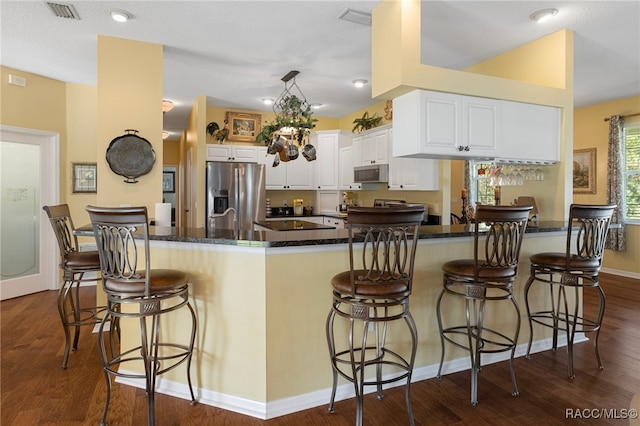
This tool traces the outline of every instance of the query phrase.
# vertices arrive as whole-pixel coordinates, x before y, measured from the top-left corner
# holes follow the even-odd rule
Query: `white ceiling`
[[[370,27],[336,19],[347,7],[369,13],[379,1],[323,1],[301,0],[277,1],[57,1],[75,6],[81,20],[56,18],[44,1],[14,1],[0,0],[0,64],[68,82],[96,85],[96,35],[112,36],[164,45],[164,98],[176,102],[176,108],[165,116],[165,129],[177,134],[185,127],[187,115],[197,95],[206,95],[210,105],[248,110],[269,110],[259,100],[265,97],[276,98],[285,86],[281,79],[289,70],[300,70],[296,81],[309,102],[325,105],[315,113],[320,116],[339,117],[378,102],[371,98],[370,85],[355,90],[351,80],[362,78],[371,81]],[[422,63],[446,68],[461,69],[490,57],[564,28],[575,31],[575,106],[582,106],[640,94],[640,0],[627,1],[424,1],[422,8]],[[545,24],[536,24],[528,16],[535,11],[553,7],[560,11],[555,19]],[[111,20],[108,13],[114,9],[127,10],[133,17],[122,25]],[[114,66],[128,66],[125,62]]]

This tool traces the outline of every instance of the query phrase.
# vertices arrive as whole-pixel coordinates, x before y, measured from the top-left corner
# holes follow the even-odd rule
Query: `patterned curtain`
[[[471,161],[466,160],[468,161],[464,161],[464,178],[463,187],[468,189],[467,194],[467,206],[466,215],[469,222],[474,222],[476,201],[478,198],[477,187],[472,181],[471,176],[474,171],[474,167]]]
[[[625,209],[623,192],[624,190],[624,163],[623,159],[624,147],[624,132],[623,125],[624,121],[622,117],[617,115],[610,117],[609,122],[608,158],[607,183],[607,197],[608,203],[617,204],[617,208],[614,211],[611,223],[621,225],[616,229],[610,229],[607,236],[606,248],[616,251],[625,251],[626,247],[624,218],[623,213]]]

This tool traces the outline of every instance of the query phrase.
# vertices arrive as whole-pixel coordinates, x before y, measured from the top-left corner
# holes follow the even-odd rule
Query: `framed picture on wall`
[[[174,193],[175,191],[175,172],[173,171],[163,171],[163,193]]]
[[[231,141],[254,142],[257,136],[261,131],[261,114],[254,114],[231,112],[227,112],[227,117],[229,128],[228,140]]]
[[[72,193],[97,193],[97,163],[72,163]]]
[[[573,150],[573,194],[596,194],[596,148],[591,148],[587,149]]]

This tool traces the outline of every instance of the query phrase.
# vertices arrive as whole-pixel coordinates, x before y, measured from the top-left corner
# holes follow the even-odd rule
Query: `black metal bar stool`
[[[333,290],[333,305],[326,322],[326,330],[333,375],[333,386],[328,411],[333,412],[338,379],[338,375],[353,383],[356,397],[356,425],[362,426],[364,386],[376,386],[379,400],[383,397],[383,385],[406,379],[405,396],[410,424],[414,424],[409,390],[417,346],[417,330],[409,309],[409,298],[412,288],[414,262],[420,224],[425,210],[424,206],[375,208],[349,207],[346,225],[349,233],[349,255],[350,269],[333,276],[331,283]],[[402,319],[406,322],[410,336],[410,347],[407,355],[391,349],[386,344],[388,322]],[[347,319],[349,324],[347,349],[337,349],[335,338],[336,316]],[[369,344],[370,336],[374,342]]]
[[[513,283],[516,279],[520,251],[531,206],[491,206],[479,205],[475,215],[474,248],[474,259],[451,260],[443,265],[443,288],[437,300],[436,309],[442,348],[441,357],[437,378],[441,378],[445,352],[445,341],[469,352],[471,363],[471,404],[475,406],[478,402],[477,394],[478,374],[482,366],[481,357],[482,353],[496,353],[510,351],[510,369],[513,388],[512,396],[517,396],[518,392],[513,363],[520,327],[520,311],[513,293]],[[502,301],[510,301],[515,311],[514,333],[508,336],[506,331],[489,328],[485,323],[485,312],[493,308],[492,303]],[[445,294],[464,301],[465,323],[445,327],[442,312],[442,304]],[[506,315],[504,308],[496,307],[502,311]]]
[[[175,368],[185,362],[192,405],[196,402],[191,382],[190,369],[197,325],[195,312],[189,301],[189,278],[187,274],[179,270],[150,268],[149,224],[146,207],[108,208],[87,206],[99,251],[103,286],[108,302],[106,314],[100,324],[98,337],[107,387],[106,400],[101,424],[106,425],[111,389],[111,376],[145,379],[148,402],[148,425],[155,425],[155,388],[157,376]],[[139,318],[141,345],[120,352],[114,341],[116,333],[110,333],[110,346],[108,351],[105,342],[105,326],[108,321],[118,324],[121,318]],[[186,343],[168,342],[161,340],[160,317],[185,307],[188,308],[191,327],[185,331],[188,338]],[[127,363],[144,365],[144,374],[124,373],[117,370]],[[138,269],[138,262],[144,256],[144,268]],[[140,244],[142,251],[137,248],[136,239]]]
[[[69,208],[67,204],[42,207],[48,216],[59,246],[60,256],[60,262],[59,266],[63,273],[63,282],[59,289],[57,304],[65,334],[65,347],[62,364],[62,368],[66,370],[71,347],[77,350],[81,326],[90,325],[94,326],[101,321],[97,314],[106,309],[103,307],[95,307],[95,304],[89,307],[82,307],[80,302],[79,289],[81,282],[98,281],[97,273],[101,270],[98,250],[86,251],[79,251],[78,240],[74,233],[75,228],[71,217]],[[73,345],[71,345],[71,328],[75,328],[74,333]],[[84,277],[88,273],[96,273],[96,276]]]
[[[529,359],[533,338],[533,324],[536,323],[553,329],[552,350],[557,351],[558,331],[565,331],[567,339],[568,361],[568,378],[574,379],[573,356],[573,346],[576,332],[595,332],[594,345],[598,368],[603,369],[598,348],[598,340],[605,309],[605,295],[599,284],[599,272],[601,268],[607,234],[611,218],[616,205],[587,205],[571,204],[570,209],[565,253],[550,252],[534,254],[530,257],[531,265],[531,273],[524,290],[526,307],[529,320],[530,336],[526,355]],[[580,311],[581,304],[580,297],[582,290],[595,289],[599,298],[599,308],[596,317],[586,318]],[[529,300],[529,293],[535,280],[546,286],[550,302],[548,306],[532,312]],[[567,291],[573,289],[573,300],[568,300]]]

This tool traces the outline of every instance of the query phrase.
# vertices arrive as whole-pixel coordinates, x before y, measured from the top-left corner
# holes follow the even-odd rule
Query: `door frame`
[[[60,194],[60,138],[59,133],[4,125],[0,125],[0,140],[17,143],[35,144],[40,147],[41,156],[40,201],[41,206],[59,204]],[[58,262],[59,252],[57,241],[49,223],[46,213],[41,208],[39,211],[40,225],[40,273],[41,279],[46,280],[41,289],[57,290],[59,286]],[[3,283],[2,300],[19,296],[10,286],[7,293],[4,284],[12,280],[5,280]]]

